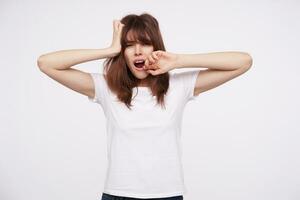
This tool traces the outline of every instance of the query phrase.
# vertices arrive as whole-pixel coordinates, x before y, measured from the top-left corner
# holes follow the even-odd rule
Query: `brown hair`
[[[121,19],[121,23],[125,25],[122,30],[121,41],[121,52],[117,56],[110,58],[106,59],[104,63],[104,70],[106,75],[106,79],[108,86],[112,92],[116,94],[119,100],[124,103],[130,110],[132,105],[131,103],[132,97],[132,89],[137,86],[140,80],[134,76],[127,66],[124,55],[124,51],[126,47],[127,39],[127,32],[132,31],[134,39],[142,42],[146,44],[153,44],[153,51],[161,50],[165,51],[165,47],[162,38],[158,22],[153,16],[147,13],[144,13],[140,15],[130,14],[126,16]],[[166,94],[169,87],[169,72],[157,75],[149,74],[146,78],[148,82],[153,96],[156,96],[157,101],[161,106],[165,107],[164,100],[164,95]]]

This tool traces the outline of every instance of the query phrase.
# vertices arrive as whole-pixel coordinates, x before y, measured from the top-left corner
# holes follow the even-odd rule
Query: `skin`
[[[157,51],[153,51],[153,46],[149,45],[144,45],[138,42],[129,44],[132,46],[127,47],[125,51],[125,58],[127,65],[136,78],[142,79],[140,86],[143,85],[147,86],[146,77],[150,74],[155,76],[179,68],[208,68],[205,70],[201,70],[198,75],[195,85],[194,92],[194,96],[223,84],[228,81],[241,75],[250,69],[252,65],[252,58],[248,53],[244,52],[231,51],[225,52],[218,52],[195,54],[178,54],[159,50]],[[144,71],[139,71],[135,69],[133,62],[135,58],[146,58],[145,62]],[[131,35],[127,34],[130,40]]]
[[[194,96],[221,85],[230,80],[239,76],[249,70],[252,65],[252,58],[248,53],[244,52],[231,51],[227,52],[218,52],[195,54],[179,54],[163,51],[153,51],[153,47],[144,45],[137,42],[125,50],[125,58],[129,68],[136,78],[142,79],[140,86],[146,85],[146,77],[150,74],[154,76],[178,68],[208,68],[199,72],[194,89]],[[121,45],[120,41],[122,28],[125,26],[118,20],[113,20],[113,40],[111,44],[108,48],[98,49],[76,49],[64,50],[52,52],[39,56],[37,63],[40,70],[54,80],[67,87],[77,92],[92,98],[95,96],[95,87],[91,76],[85,72],[71,67],[84,62],[117,56],[121,50]],[[146,58],[145,65],[145,71],[138,71],[134,69],[133,60],[136,58]]]
[[[124,56],[128,67],[132,73],[136,78],[141,79],[139,86],[147,86],[146,79],[150,73],[145,70],[143,70],[141,71],[136,69],[136,68],[134,65],[134,60],[137,59],[143,59],[145,60],[150,56],[154,49],[152,45],[149,45],[143,44],[140,42],[133,42],[126,44],[128,45],[124,51]],[[127,36],[130,41],[131,37],[130,31]]]
[[[145,67],[146,70],[153,75],[161,74],[174,69],[183,68],[208,68],[205,70],[201,70],[198,74],[195,85],[194,90],[194,96],[196,96],[203,92],[214,88],[223,84],[228,81],[233,79],[241,75],[250,69],[252,65],[252,57],[248,53],[244,52],[237,52],[233,51],[223,52],[218,52],[195,54],[178,54],[162,51],[154,51],[149,57],[146,62]],[[148,64],[151,60],[152,64]]]

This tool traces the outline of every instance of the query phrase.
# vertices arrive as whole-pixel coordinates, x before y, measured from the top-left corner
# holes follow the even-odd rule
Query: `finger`
[[[117,31],[118,29],[118,31],[123,27],[121,25],[123,24],[119,21],[121,20],[114,20],[114,25]]]
[[[119,27],[122,28],[126,25],[120,22],[119,23]]]
[[[148,59],[145,60],[144,69],[148,69],[149,63]]]
[[[122,27],[122,25],[120,21],[119,20],[117,26],[118,24],[118,29],[121,29]]]
[[[120,37],[124,26],[123,24],[119,24],[118,33]]]
[[[159,70],[147,70],[147,72],[153,75],[157,75],[161,74],[161,71]]]
[[[150,62],[148,58],[145,60],[145,65],[144,63],[145,69],[151,69],[149,68],[153,66],[150,65]]]
[[[145,63],[146,69],[158,69],[158,67],[155,63],[151,64],[150,65],[148,58]],[[148,61],[147,62],[147,60],[148,60]]]
[[[123,25],[121,24],[118,25],[118,29],[121,33],[121,31],[123,27]]]
[[[151,74],[151,75],[155,75],[155,70],[147,70],[147,72]]]
[[[156,52],[156,54],[159,58],[160,57],[162,56],[164,52],[160,50]]]
[[[153,55],[149,55],[148,59],[149,59],[150,62],[148,63],[151,65],[155,63],[156,62],[152,56]]]
[[[152,52],[152,57],[156,60],[160,59],[159,58],[156,54],[156,52]]]
[[[113,26],[114,30],[117,30],[117,20],[113,20]]]

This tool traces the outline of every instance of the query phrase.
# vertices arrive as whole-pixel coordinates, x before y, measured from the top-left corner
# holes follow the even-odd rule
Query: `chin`
[[[135,72],[134,75],[136,78],[141,79],[146,79],[144,78],[148,77],[149,73],[147,72]]]
[[[130,70],[135,77],[139,79],[143,79],[147,77],[149,74],[147,71],[143,70],[138,70],[130,68],[132,69]]]

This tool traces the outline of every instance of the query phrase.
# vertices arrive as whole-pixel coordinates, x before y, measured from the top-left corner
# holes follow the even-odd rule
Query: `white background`
[[[39,55],[49,52],[63,49],[96,48],[108,47],[112,39],[112,21],[131,13],[140,14],[145,11],[156,17],[159,22],[167,50],[176,53],[201,53],[221,51],[246,51],[254,58],[252,68],[244,74],[216,88],[201,94],[196,101],[188,103],[184,115],[182,136],[184,172],[188,193],[183,199],[192,200],[295,200],[300,199],[300,180],[299,141],[300,137],[299,118],[299,68],[300,2],[295,0],[283,1],[211,1],[112,1],[15,1],[1,0],[0,5],[1,104],[0,121],[0,200],[100,200],[106,171],[106,139],[104,115],[100,105],[88,102],[87,97],[73,91],[49,78],[38,69],[36,62]],[[102,60],[81,64],[74,67],[89,72],[102,72]]]

